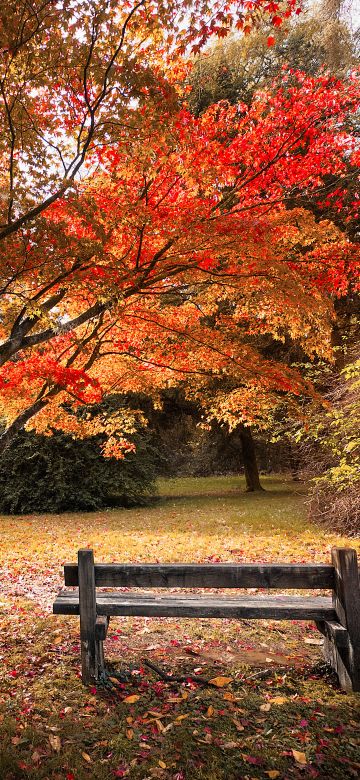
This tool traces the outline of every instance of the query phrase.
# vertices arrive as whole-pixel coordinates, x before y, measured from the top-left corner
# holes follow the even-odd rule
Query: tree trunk
[[[251,431],[251,428],[244,425],[241,425],[239,429],[239,433],[242,449],[243,461],[247,492],[261,491],[265,489],[261,486],[254,442]]]
[[[296,453],[296,452],[291,443],[290,443],[288,447],[289,461],[291,473],[293,481],[298,482],[300,481],[300,477],[299,473],[300,467],[300,460]]]

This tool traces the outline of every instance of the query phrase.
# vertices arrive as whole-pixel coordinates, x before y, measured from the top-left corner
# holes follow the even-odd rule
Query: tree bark
[[[290,443],[288,447],[288,451],[290,468],[293,481],[298,482],[300,481],[300,477],[299,473],[300,467],[300,460],[295,451],[291,443]]]
[[[260,479],[254,442],[252,435],[251,428],[242,424],[239,429],[239,433],[242,449],[243,461],[247,492],[255,492],[264,490],[260,482]]]

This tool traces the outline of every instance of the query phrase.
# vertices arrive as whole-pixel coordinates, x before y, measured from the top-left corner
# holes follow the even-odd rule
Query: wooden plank
[[[82,679],[85,685],[94,682],[97,678],[97,652],[95,632],[96,614],[96,597],[93,550],[84,549],[78,551],[78,565],[79,587],[78,601],[79,601],[81,655],[82,673]]]
[[[347,647],[349,642],[349,637],[347,629],[338,622],[334,621],[317,621],[316,624],[319,630],[324,636],[333,641],[337,647]]]
[[[71,592],[65,590],[59,593],[55,600],[53,604],[53,614],[79,615],[79,603],[78,594],[76,591],[76,598],[72,598]]]
[[[163,617],[255,618],[253,619],[269,618],[277,620],[297,619],[302,620],[323,620],[336,621],[336,614],[330,597],[317,597],[313,598],[284,596],[259,597],[210,597],[188,594],[159,595],[150,593],[124,593],[116,592],[97,594],[97,615],[113,615],[124,616],[128,615]],[[76,591],[63,591],[56,600],[54,607],[55,614],[76,614],[78,603]]]
[[[95,564],[95,586],[113,587],[166,588],[180,587],[185,588],[261,588],[284,589],[332,589],[334,585],[334,570],[332,565],[302,564],[206,564],[118,564]],[[64,569],[65,585],[72,586],[78,585],[78,573],[76,564],[65,564]]]
[[[358,564],[356,550],[348,548],[332,548],[332,562],[334,566],[335,578],[333,597],[333,603],[336,610],[339,622],[347,629],[349,637],[348,646],[341,651],[339,648],[328,648],[334,666],[338,671],[340,683],[345,690],[360,691],[360,589]]]

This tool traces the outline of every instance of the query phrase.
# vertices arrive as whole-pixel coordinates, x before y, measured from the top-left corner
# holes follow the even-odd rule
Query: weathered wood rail
[[[58,595],[52,608],[55,614],[80,615],[82,678],[85,685],[97,679],[104,669],[103,643],[106,637],[110,616],[129,616],[234,618],[292,620],[313,620],[325,638],[324,652],[326,658],[338,675],[341,687],[349,691],[360,691],[360,598],[359,575],[356,550],[346,548],[332,550],[332,565],[298,564],[95,564],[92,550],[78,550],[78,564],[66,564],[64,568],[65,585],[78,588],[75,590],[63,589]],[[256,588],[268,590],[292,589],[331,590],[332,596],[245,595],[233,596],[187,592],[158,593],[118,591],[114,588],[205,589],[239,589]],[[112,588],[109,592],[97,591],[98,587]]]

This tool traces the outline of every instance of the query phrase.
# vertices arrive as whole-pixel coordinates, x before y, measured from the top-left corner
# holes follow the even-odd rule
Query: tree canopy
[[[318,76],[284,72],[277,83],[255,95],[250,105],[220,103],[195,118],[182,103],[186,64],[179,53],[184,39],[195,46],[214,31],[212,22],[200,28],[195,21],[210,11],[207,3],[193,3],[190,10],[178,3],[68,3],[40,5],[17,4],[2,25],[9,44],[3,49],[2,104],[6,129],[0,149],[5,171],[2,182],[1,283],[2,302],[0,395],[5,429],[0,441],[4,448],[16,432],[32,420],[40,432],[59,427],[77,436],[105,431],[110,434],[105,454],[118,456],[126,445],[117,418],[95,422],[75,413],[79,405],[99,401],[104,392],[157,388],[177,376],[188,376],[195,391],[207,382],[241,377],[241,390],[222,399],[224,417],[252,420],[271,402],[271,393],[311,392],[301,376],[284,364],[263,357],[254,337],[269,334],[280,341],[290,337],[311,354],[327,355],[333,295],[346,290],[351,279],[356,284],[359,248],[328,220],[318,221],[302,207],[305,195],[321,204],[328,198],[325,175],[341,178],[350,160],[355,165],[359,155],[350,122],[358,109],[359,86],[355,75],[345,82],[325,74]],[[185,35],[181,30],[181,15],[193,14]],[[333,208],[345,210],[341,185]],[[346,202],[346,209],[352,214],[358,204]],[[218,34],[227,27],[222,17]]]

